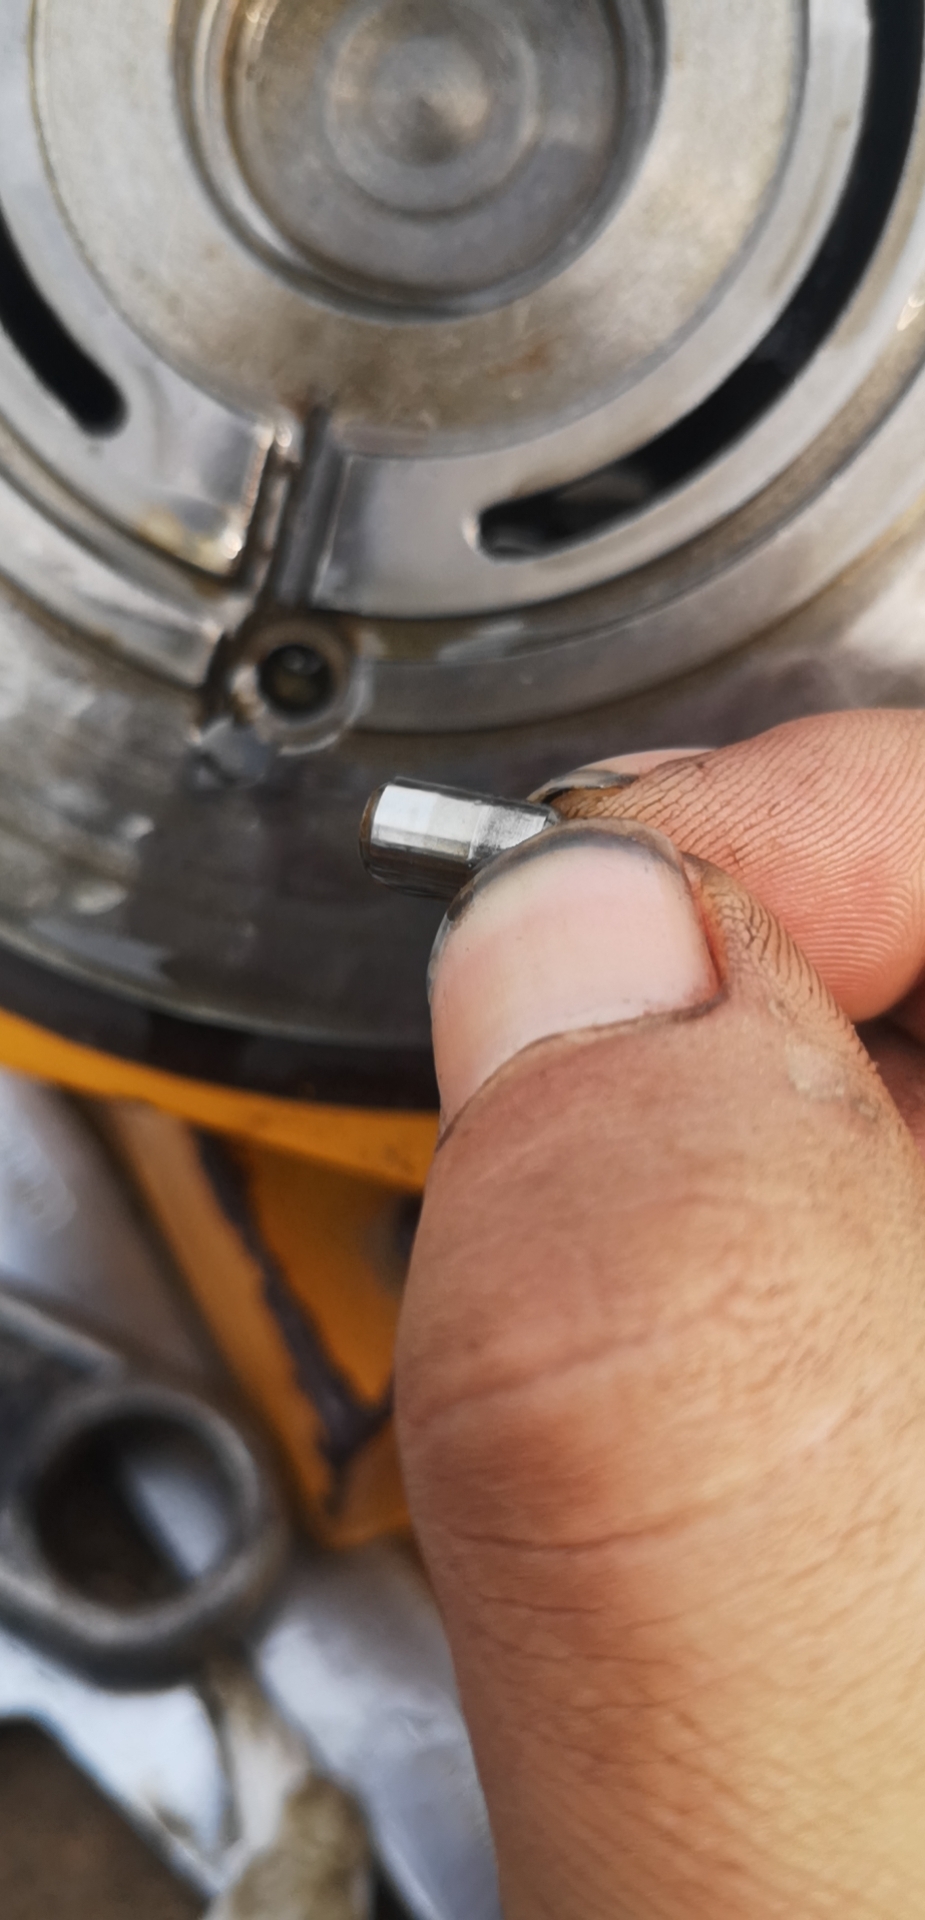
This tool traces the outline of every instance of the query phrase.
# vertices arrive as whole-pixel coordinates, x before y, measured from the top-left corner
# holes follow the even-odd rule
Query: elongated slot
[[[697,408],[627,456],[569,483],[493,505],[481,518],[482,550],[498,560],[533,559],[598,535],[646,509],[693,478],[749,432],[794,383],[832,331],[867,271],[888,219],[903,172],[916,117],[923,44],[923,0],[879,0],[873,8],[871,74],[862,130],[846,188],[831,228],[803,283],[765,337],[735,371]]]
[[[125,401],[117,386],[71,335],[35,283],[0,210],[0,326],[47,391],[58,400],[84,432],[103,437],[117,432],[126,415]]]

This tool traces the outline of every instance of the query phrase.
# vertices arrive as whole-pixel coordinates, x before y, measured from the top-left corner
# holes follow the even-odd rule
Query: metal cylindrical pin
[[[441,899],[452,899],[490,860],[530,841],[560,821],[551,807],[487,797],[398,779],[378,791],[369,801],[360,831],[360,854],[367,869],[377,880],[406,892]]]

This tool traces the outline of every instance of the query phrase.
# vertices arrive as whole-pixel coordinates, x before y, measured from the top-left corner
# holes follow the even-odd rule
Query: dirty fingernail
[[[601,790],[624,789],[635,784],[639,776],[634,772],[617,770],[602,766],[590,766],[579,768],[549,780],[529,796],[530,804],[553,804],[561,796],[577,790]]]
[[[620,756],[611,760],[583,766],[548,780],[530,796],[531,803],[552,805],[574,793],[611,790],[631,787],[648,772],[673,761],[703,757],[710,749],[692,747],[641,751]]]
[[[673,762],[689,759],[702,759],[715,750],[704,746],[647,749],[619,756],[599,764],[611,773],[618,773],[625,777],[641,778],[647,773]]]
[[[430,986],[436,1061],[445,1127],[490,1077],[525,1048],[550,1037],[704,1007],[717,996],[719,982],[695,902],[676,851],[661,835],[624,823],[589,824],[549,831],[532,844],[496,861],[462,895],[445,922],[432,960]]]

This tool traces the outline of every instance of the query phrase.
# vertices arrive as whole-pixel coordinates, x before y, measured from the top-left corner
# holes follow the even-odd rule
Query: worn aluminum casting
[[[921,699],[925,677],[925,140],[921,0],[474,0],[0,0],[0,1002],[126,1053],[269,1088],[385,1101],[424,1098],[431,1089],[423,980],[434,909],[405,909],[365,885],[354,846],[365,797],[399,765],[422,782],[526,793],[551,771],[633,746],[722,741],[810,707]]]

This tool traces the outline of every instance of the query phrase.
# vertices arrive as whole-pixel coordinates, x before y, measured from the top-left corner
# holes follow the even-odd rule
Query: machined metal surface
[[[387,0],[381,5],[303,7],[291,0],[242,11],[226,0],[186,7],[188,109],[202,163],[220,203],[264,253],[310,290],[324,285],[361,303],[462,313],[522,291],[579,252],[637,158],[656,101],[657,57],[653,24],[643,0],[633,9],[631,33],[620,35],[618,18],[599,0],[577,0],[565,15],[553,0],[517,0],[501,9],[474,0]]]
[[[421,782],[521,795],[564,766],[633,747],[718,742],[814,706],[921,699],[925,672],[925,140],[922,0],[575,0],[322,0],[0,0],[0,943],[4,1001],[122,1050],[184,1065],[211,1028],[228,1077],[328,1096],[416,1100],[430,1087],[424,973],[436,917],[368,887],[354,849],[365,797],[401,767]]]
[[[408,893],[449,900],[482,868],[499,855],[527,843],[558,822],[551,808],[510,802],[398,780],[371,796],[359,834],[362,861],[373,878]]]

